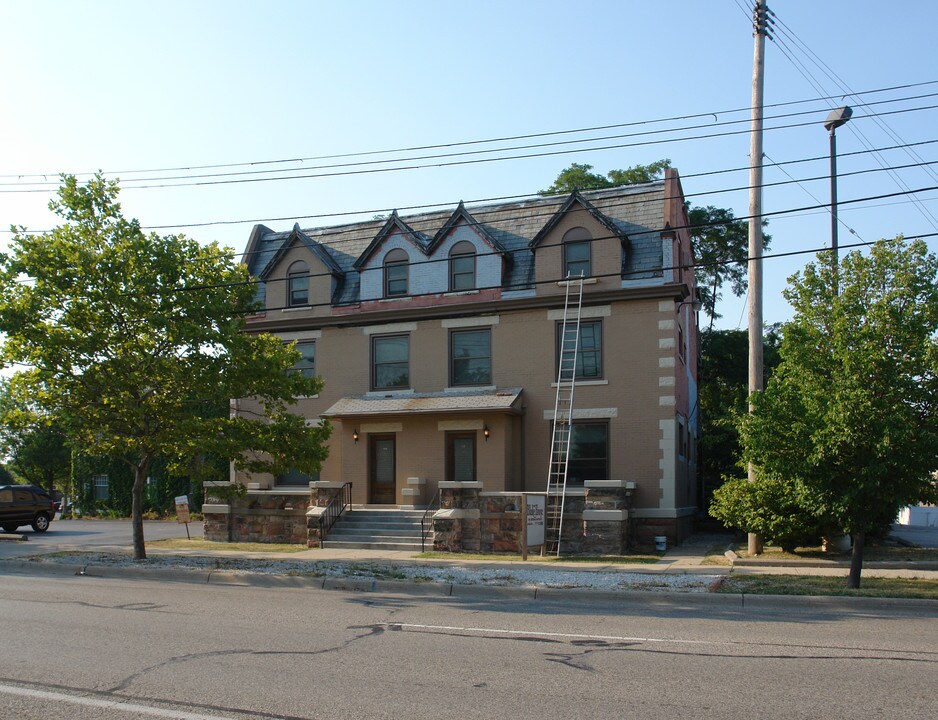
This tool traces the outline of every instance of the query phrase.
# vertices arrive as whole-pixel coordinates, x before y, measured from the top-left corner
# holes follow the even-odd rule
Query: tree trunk
[[[134,467],[135,476],[132,492],[132,526],[134,553],[134,560],[146,560],[146,554],[143,530],[142,506],[143,502],[143,492],[146,482],[149,461],[144,461],[143,463]]]
[[[860,586],[864,547],[865,531],[859,531],[852,534],[853,545],[850,568],[847,584],[847,588],[854,589],[858,589]]]

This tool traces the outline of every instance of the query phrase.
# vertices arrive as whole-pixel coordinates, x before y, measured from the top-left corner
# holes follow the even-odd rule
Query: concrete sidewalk
[[[289,553],[277,552],[250,552],[226,549],[224,543],[219,543],[218,549],[166,549],[151,545],[146,552],[153,557],[201,557],[234,560],[256,560],[316,563],[382,564],[396,566],[418,566],[483,570],[516,569],[573,572],[686,575],[771,574],[847,576],[850,562],[844,560],[802,559],[797,560],[745,559],[729,560],[722,553],[732,542],[732,535],[700,533],[689,538],[680,545],[669,549],[656,563],[641,563],[563,560],[545,560],[530,556],[527,562],[517,557],[473,559],[456,554],[447,557],[423,558],[410,551],[384,551],[369,549],[350,549],[318,548]],[[38,547],[22,541],[14,548],[6,542],[2,556],[10,559],[36,557],[69,551],[126,554],[131,551],[127,545],[102,545],[91,548],[76,544],[60,543]],[[865,562],[863,570],[864,577],[890,577],[938,579],[938,562],[908,563],[887,563]]]

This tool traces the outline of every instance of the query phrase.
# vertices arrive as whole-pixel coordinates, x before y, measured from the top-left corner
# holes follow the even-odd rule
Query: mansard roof
[[[298,242],[306,246],[323,264],[332,275],[341,278],[344,274],[343,270],[328,252],[317,242],[308,237],[300,228],[299,224],[295,224],[293,229],[272,255],[257,277],[264,280],[278,264],[282,258],[293,245]]]
[[[530,242],[530,247],[535,248],[554,228],[557,224],[575,205],[580,204],[595,219],[610,231],[613,235],[619,237],[622,241],[627,241],[627,236],[611,219],[601,212],[583,197],[578,190],[574,190],[563,204]]]
[[[363,268],[389,235],[397,229],[425,256],[429,254],[427,248],[429,241],[424,235],[418,233],[400,218],[395,209],[369,245],[354,263],[355,270]]]
[[[651,183],[577,193],[585,209],[599,214],[614,226],[617,235],[629,238],[628,272],[632,278],[653,277],[662,268],[661,235],[665,218],[664,180]],[[515,201],[473,206],[471,214],[474,230],[486,233],[501,246],[511,262],[506,264],[502,287],[503,291],[530,291],[534,289],[534,258],[536,248],[530,244],[557,215],[564,205],[572,203],[574,196],[547,196]],[[342,225],[303,229],[302,233],[326,253],[345,274],[333,300],[338,305],[351,305],[360,302],[359,258],[374,250],[375,240],[395,217],[376,219]],[[267,267],[271,259],[289,239],[292,231],[276,232],[258,224],[252,232],[245,257],[250,272],[256,276]],[[449,210],[437,210],[395,219],[410,230],[423,248],[428,248],[456,213]]]

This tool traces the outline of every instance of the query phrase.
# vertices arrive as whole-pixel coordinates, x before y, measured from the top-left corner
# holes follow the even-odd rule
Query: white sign
[[[524,495],[524,502],[526,503],[527,539],[527,546],[538,546],[544,544],[545,540],[545,525],[546,495]]]
[[[175,501],[177,520],[178,523],[184,523],[188,524],[190,521],[188,502],[188,496],[175,496]]]

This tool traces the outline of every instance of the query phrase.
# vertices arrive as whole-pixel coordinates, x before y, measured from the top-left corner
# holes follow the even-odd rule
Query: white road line
[[[493,635],[508,635],[542,637],[553,638],[632,642],[667,643],[695,645],[722,645],[731,644],[724,641],[719,642],[695,640],[687,640],[660,638],[595,635],[499,629],[450,626],[440,626],[398,623],[384,623],[387,628],[399,628],[403,630],[460,632]]]
[[[0,693],[38,699],[47,700],[106,709],[118,710],[174,720],[223,720],[230,716],[210,715],[170,710],[105,699],[32,689],[0,684]]]

